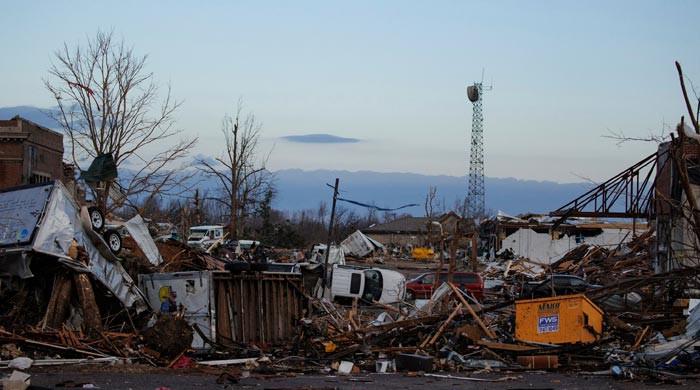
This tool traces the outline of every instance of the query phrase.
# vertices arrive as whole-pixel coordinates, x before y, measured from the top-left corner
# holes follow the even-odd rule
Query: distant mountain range
[[[47,113],[53,109],[42,109],[32,106],[16,106],[14,107],[0,107],[0,120],[10,119],[15,116],[18,115],[23,118],[45,127],[52,129],[57,129],[61,126]]]
[[[415,215],[423,215],[425,212],[423,207],[428,187],[434,185],[437,189],[437,199],[449,210],[453,208],[456,201],[464,198],[467,190],[466,178],[442,175],[426,175],[411,173],[384,173],[368,171],[351,172],[347,171],[323,170],[306,171],[298,169],[288,169],[275,172],[275,181],[278,193],[273,205],[276,209],[291,210],[316,209],[321,201],[325,201],[330,208],[332,189],[325,184],[332,184],[337,176],[340,180],[341,197],[385,208],[392,208],[415,202],[421,206],[400,210]],[[512,178],[485,178],[486,207],[494,212],[501,210],[509,214],[516,214],[528,212],[548,212],[556,209],[589,189],[591,185],[587,183],[560,184],[555,182],[524,180]],[[347,207],[356,207],[342,202],[338,204]]]
[[[384,173],[368,171],[359,171],[313,170],[287,169],[274,172],[277,191],[277,196],[273,204],[276,209],[294,211],[317,208],[320,202],[325,201],[330,208],[332,191],[325,183],[331,184],[337,176],[340,180],[341,197],[385,208],[393,208],[416,202],[419,206],[404,209],[400,211],[422,216],[425,212],[423,206],[428,187],[434,185],[437,189],[437,199],[449,210],[453,208],[456,201],[464,198],[467,190],[467,178],[442,175],[426,175],[411,173]],[[556,182],[524,180],[512,178],[485,178],[486,208],[494,212],[500,210],[510,214],[529,212],[549,212],[561,206],[590,188],[590,183],[561,184]],[[49,128],[57,128],[58,124],[42,109],[30,106],[19,106],[15,107],[0,107],[0,119],[8,119],[17,115]],[[308,135],[292,141],[301,142],[357,142],[352,139],[330,139],[325,135]],[[214,180],[207,180],[202,183],[202,188],[215,188]],[[362,211],[359,207],[340,202],[340,205]]]

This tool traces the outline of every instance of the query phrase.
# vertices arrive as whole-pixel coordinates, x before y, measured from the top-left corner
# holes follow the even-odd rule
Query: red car
[[[423,274],[411,280],[406,283],[406,299],[429,299],[432,295],[434,288],[435,272]],[[479,274],[470,272],[455,272],[453,275],[453,284],[464,291],[471,293],[477,300],[482,300],[484,296],[484,282]],[[446,272],[441,272],[439,285],[446,281],[448,276]]]

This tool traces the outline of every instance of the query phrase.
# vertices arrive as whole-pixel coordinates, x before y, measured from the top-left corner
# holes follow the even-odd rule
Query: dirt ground
[[[32,388],[39,389],[62,389],[69,386],[80,387],[84,384],[91,384],[102,389],[154,390],[159,388],[178,389],[245,389],[368,389],[381,388],[426,389],[540,389],[651,389],[672,388],[679,389],[682,385],[698,388],[700,381],[687,380],[672,384],[647,383],[639,381],[616,380],[606,376],[592,376],[583,374],[552,372],[499,372],[488,374],[472,374],[474,378],[489,380],[507,379],[499,382],[470,381],[455,379],[443,379],[424,376],[410,377],[403,373],[387,374],[365,374],[349,376],[311,376],[307,375],[264,377],[253,377],[242,379],[238,383],[217,384],[217,375],[189,371],[162,369],[133,370],[126,366],[121,368],[117,367],[63,367],[30,369]],[[7,370],[2,370],[3,375],[8,374]],[[468,376],[463,373],[457,375]]]

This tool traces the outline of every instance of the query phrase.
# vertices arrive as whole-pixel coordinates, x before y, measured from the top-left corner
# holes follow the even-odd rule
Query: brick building
[[[36,124],[20,117],[16,116],[9,120],[0,120],[0,189],[27,184],[34,184],[62,178],[63,174],[62,160],[63,156],[63,138],[61,134]]]

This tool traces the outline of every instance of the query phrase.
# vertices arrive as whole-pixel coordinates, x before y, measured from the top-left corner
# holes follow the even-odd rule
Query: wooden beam
[[[511,351],[516,352],[523,352],[541,349],[536,347],[523,345],[495,342],[484,340],[480,340],[475,343],[477,344],[486,347],[490,349]]]
[[[460,291],[452,283],[448,283],[454,293],[461,302],[467,309],[474,318],[477,323],[482,329],[487,336],[492,339],[495,339],[496,337],[495,333],[488,328],[474,311],[470,304],[466,300],[462,295]]]
[[[429,346],[435,343],[439,336],[443,333],[446,328],[453,320],[456,316],[461,310],[463,306],[463,303],[460,303],[453,311],[447,319],[443,323],[438,330],[433,336],[433,337],[425,340],[420,346],[420,348],[425,348],[423,347]]]

